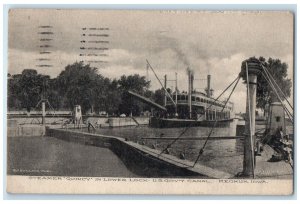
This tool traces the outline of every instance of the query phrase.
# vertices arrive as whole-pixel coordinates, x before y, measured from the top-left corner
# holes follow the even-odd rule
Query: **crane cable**
[[[204,145],[202,147],[199,151],[197,158],[194,163],[193,166],[194,167],[198,161],[200,157],[203,153],[209,138],[210,138],[211,135],[218,122],[217,120],[216,120],[213,127],[212,127],[208,136],[205,141]],[[223,106],[222,110],[220,111],[223,112],[225,108],[225,106],[226,106],[228,102],[231,97],[231,96],[235,89],[240,79],[240,76],[238,76],[237,80],[231,92],[224,105]]]
[[[284,93],[279,86],[272,75],[267,68],[263,65],[261,65],[266,73],[267,75],[276,86],[279,90],[281,94],[282,94],[284,98],[287,102],[292,110],[293,110],[293,107],[287,99],[287,98]]]
[[[294,123],[293,120],[293,116],[286,107],[283,103],[282,100],[281,100],[279,95],[276,90],[274,86],[268,77],[269,76],[266,76],[263,72],[263,75],[267,82],[268,82],[272,89],[275,93],[278,99],[282,105],[284,109],[287,114],[287,115],[291,121],[293,123]]]
[[[168,144],[166,148],[163,149],[159,155],[159,156],[174,144],[179,138],[183,136],[190,127],[198,121],[200,117],[199,118],[192,122],[191,122],[189,126],[188,126],[180,133],[178,137],[174,139],[171,143]],[[241,78],[240,77],[239,75],[237,78],[235,78],[233,82],[231,82],[229,86],[228,85],[226,89],[224,89],[224,90],[215,100],[214,98],[214,102],[218,100],[234,83]],[[209,109],[212,105],[211,103],[206,109]],[[224,108],[226,105],[225,103]]]
[[[167,90],[166,87],[165,88],[155,72],[153,68],[147,59],[146,58],[146,62],[148,66],[149,67],[150,67],[155,76],[164,90],[166,95],[167,95],[175,106],[177,105],[174,101],[170,94]]]

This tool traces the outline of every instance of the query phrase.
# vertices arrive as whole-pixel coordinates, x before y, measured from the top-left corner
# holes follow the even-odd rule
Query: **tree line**
[[[151,99],[159,104],[163,104],[163,99],[164,93],[162,89],[154,91],[149,91],[150,81],[146,81],[145,77],[137,74],[127,76],[123,75],[118,79],[110,79],[98,73],[98,69],[82,62],[75,62],[74,64],[68,65],[65,68],[56,78],[49,78],[51,76],[39,74],[35,69],[24,69],[22,73],[13,75],[8,74],[8,110],[22,110],[26,109],[28,111],[41,108],[36,106],[41,99],[47,99],[51,105],[55,110],[72,110],[75,105],[81,105],[83,113],[94,112],[98,113],[104,111],[111,115],[129,114],[138,115],[145,111],[151,111],[150,107],[132,98],[127,92],[129,89]]]
[[[55,78],[45,75],[39,74],[35,69],[24,69],[22,73],[13,75],[8,74],[8,111],[13,110],[27,110],[40,109],[37,105],[41,99],[47,99],[51,105],[56,110],[72,110],[75,105],[81,105],[83,113],[105,111],[110,115],[131,114],[136,116],[145,111],[150,111],[151,107],[140,102],[131,97],[127,92],[129,90],[133,91],[148,98],[163,106],[164,98],[164,89],[158,89],[154,91],[149,90],[150,84],[144,77],[137,74],[131,75],[124,75],[117,79],[110,79],[98,73],[97,68],[92,67],[88,64],[81,62],[77,62],[66,66],[64,70]],[[286,63],[282,62],[278,59],[274,59],[270,58],[266,61],[262,56],[258,59],[263,62],[288,98],[291,94],[292,81],[287,76],[287,71],[288,67]],[[276,97],[271,88],[262,76],[258,76],[257,97],[257,107],[261,109],[265,108],[266,104],[276,101]],[[169,88],[168,92],[173,92]]]

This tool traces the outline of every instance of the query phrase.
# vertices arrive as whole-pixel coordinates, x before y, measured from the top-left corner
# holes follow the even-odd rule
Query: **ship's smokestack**
[[[207,97],[209,97],[210,99],[211,95],[211,83],[210,85],[211,81],[211,75],[207,75]]]

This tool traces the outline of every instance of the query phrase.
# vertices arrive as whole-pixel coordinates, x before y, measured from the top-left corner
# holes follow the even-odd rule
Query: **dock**
[[[46,132],[46,136],[53,137],[64,140],[95,146],[108,148],[120,158],[129,170],[133,171],[135,174],[147,177],[181,177],[204,178],[213,178],[215,179],[222,178],[226,179],[235,177],[234,175],[206,166],[197,163],[193,168],[193,161],[182,160],[174,156],[166,154],[160,154],[159,150],[152,149],[146,146],[135,143],[122,138],[97,134],[81,132],[79,131],[59,129],[53,129],[47,128]]]

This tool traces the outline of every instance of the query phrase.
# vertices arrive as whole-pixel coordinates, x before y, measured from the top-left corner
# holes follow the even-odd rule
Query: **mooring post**
[[[256,59],[250,59],[243,62],[242,65],[242,73],[243,77],[247,84],[247,99],[246,106],[245,129],[244,151],[243,172],[243,176],[249,177],[252,176],[254,177],[255,161],[255,153],[254,155],[256,141],[255,134],[255,120],[256,100],[257,80],[257,76],[260,72],[261,68],[259,61]]]
[[[45,122],[46,112],[46,103],[44,99],[42,102],[42,125],[45,125],[46,121]]]

